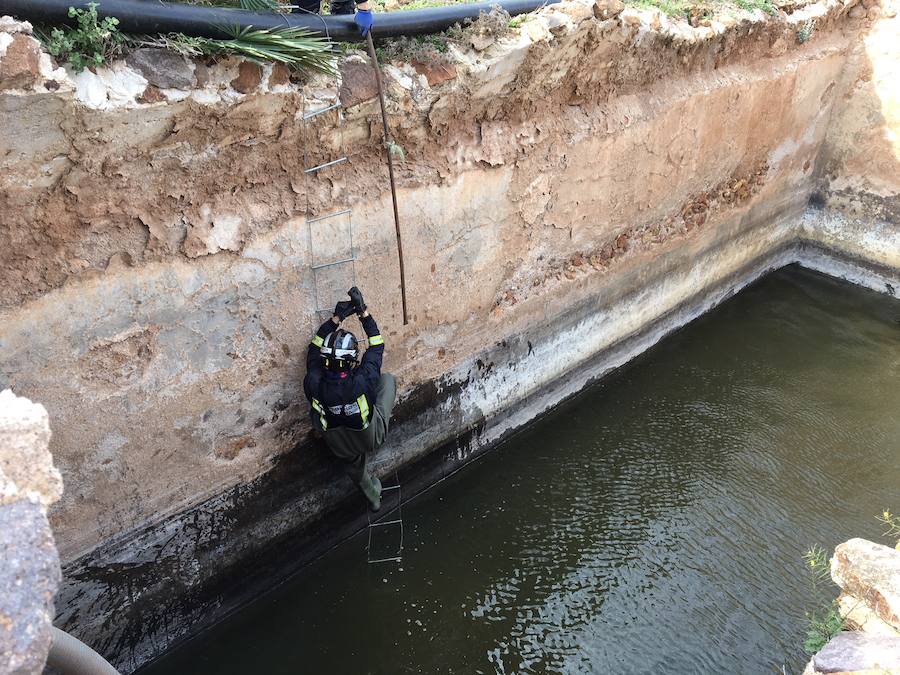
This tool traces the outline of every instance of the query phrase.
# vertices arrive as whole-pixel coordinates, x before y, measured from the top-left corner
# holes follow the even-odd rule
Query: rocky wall
[[[402,479],[413,491],[477,454],[501,436],[773,267],[795,260],[808,197],[820,183],[823,145],[855,29],[847,28],[853,3],[824,2],[772,19],[739,11],[693,27],[650,10],[576,1],[545,9],[513,31],[478,33],[451,48],[453,68],[396,62],[385,67],[392,124],[405,154],[397,175],[410,313],[409,326],[400,320],[397,255],[371,75],[359,54],[341,61],[342,80],[293,81],[279,69],[231,61],[208,63],[145,53],[80,76],[58,70],[39,53],[0,88],[0,111],[7,129],[0,158],[0,326],[0,382],[45,403],[54,423],[53,449],[69,488],[51,516],[67,571],[58,621],[130,670],[360,525],[361,504],[321,449],[310,443],[301,383],[305,350],[320,315],[353,280],[362,288],[387,340],[386,367],[398,375],[402,391],[390,442],[373,462],[381,473],[414,466]],[[355,264],[316,274],[310,267],[349,254],[343,228],[352,228]],[[305,217],[346,209],[353,212],[310,229]],[[345,110],[304,121],[303,114],[341,99]],[[343,156],[349,160],[310,176],[303,169]],[[34,50],[25,28],[16,28],[18,50]]]
[[[824,204],[840,211],[850,219],[859,221],[870,220],[891,223],[896,227],[900,221],[900,19],[895,5],[873,5],[865,12],[857,11],[853,20],[868,30],[862,39],[854,43],[840,82],[838,95],[841,104],[835,108],[823,154],[822,193],[819,197]]]

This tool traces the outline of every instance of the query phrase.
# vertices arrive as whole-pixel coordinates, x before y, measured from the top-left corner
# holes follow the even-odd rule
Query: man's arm
[[[334,315],[320,326],[316,334],[313,338],[308,347],[306,360],[307,372],[311,372],[322,368],[320,353],[320,349],[326,336],[337,329],[340,323],[340,316]]]
[[[366,371],[366,375],[371,375],[377,378],[380,374],[383,360],[384,348],[384,340],[374,319],[367,310],[358,315],[359,319],[368,339],[368,347],[363,356],[360,368]]]

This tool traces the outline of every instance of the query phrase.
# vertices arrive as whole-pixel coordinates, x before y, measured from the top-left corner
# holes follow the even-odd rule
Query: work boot
[[[373,478],[366,474],[360,482],[359,486],[370,503],[370,509],[374,512],[380,511],[381,506],[381,499],[382,487],[379,478]]]

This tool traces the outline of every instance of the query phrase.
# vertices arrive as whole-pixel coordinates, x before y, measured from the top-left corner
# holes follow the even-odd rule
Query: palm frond
[[[295,27],[284,27],[265,29],[250,27],[218,27],[232,38],[215,41],[224,52],[241,55],[255,60],[280,62],[298,68],[331,74],[335,72],[334,58],[331,41],[316,36],[306,29]]]

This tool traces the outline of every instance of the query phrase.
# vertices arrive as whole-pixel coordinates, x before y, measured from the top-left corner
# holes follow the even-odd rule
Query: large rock
[[[853,596],[863,602],[883,621],[895,629],[900,629],[900,551],[886,546],[858,538],[854,538],[837,546],[831,562],[831,576],[846,594]]]
[[[23,500],[0,506],[0,549],[3,561],[0,565],[0,673],[41,673],[50,645],[53,614],[53,599],[61,577],[59,561],[51,530],[42,506],[35,501]]]
[[[339,95],[342,106],[348,108],[374,98],[378,95],[377,81],[375,71],[369,64],[356,61],[346,61],[340,66],[341,82]]]
[[[840,673],[860,671],[878,671],[890,673],[900,673],[900,637],[873,636],[863,632],[854,631],[839,633],[813,658],[816,673]]]
[[[45,506],[55,503],[62,495],[62,481],[59,471],[52,465],[52,457],[48,449],[50,433],[46,409],[42,405],[33,403],[26,398],[16,396],[8,389],[0,392],[0,477],[5,477],[15,485],[23,498],[30,497]]]
[[[41,73],[40,64],[41,51],[39,43],[33,38],[23,33],[15,33],[11,38],[6,34],[2,34],[6,39],[7,44],[5,51],[0,58],[0,90],[30,88],[37,83]]]
[[[168,50],[153,48],[140,48],[135,50],[126,58],[126,62],[141,73],[149,83],[161,89],[189,89],[195,86],[196,82],[195,74],[193,65],[184,57]]]
[[[60,476],[52,464],[52,458],[47,449],[50,436],[46,409],[7,390],[0,393],[0,553],[0,660],[0,673],[41,673],[50,646],[52,620],[54,613],[53,599],[61,578],[59,560],[51,530],[46,517],[46,508],[59,498],[62,488]]]

